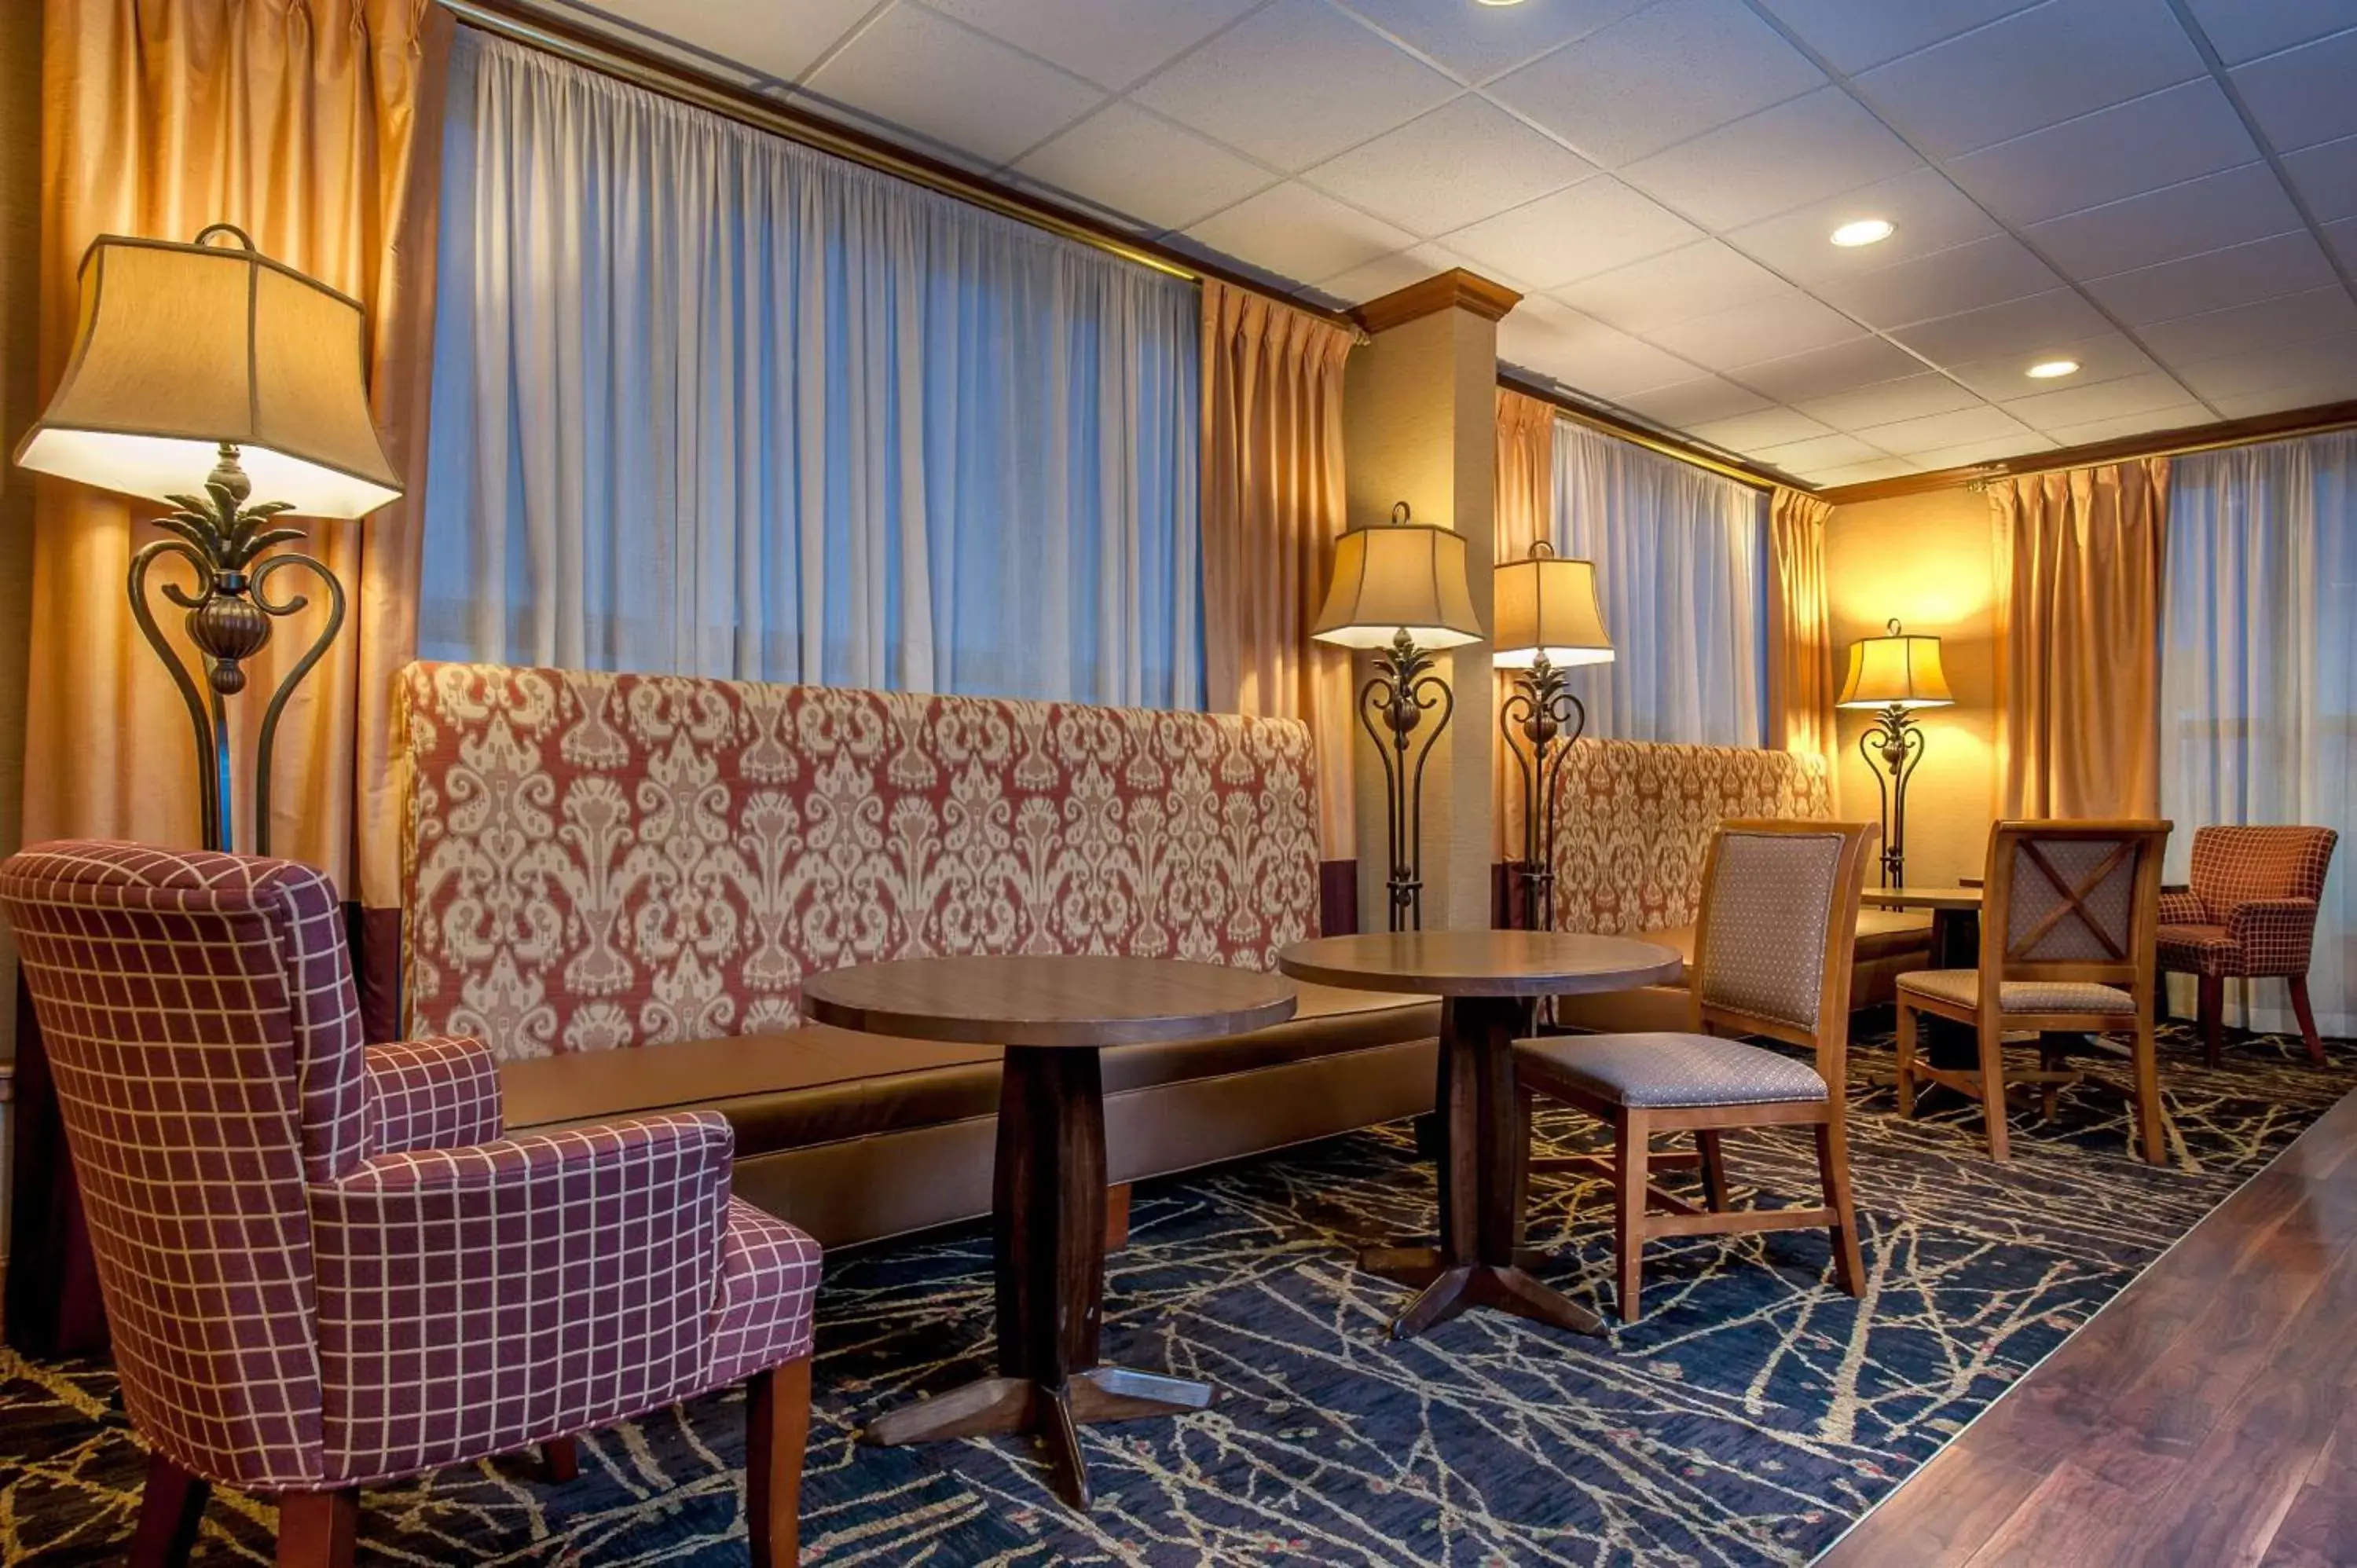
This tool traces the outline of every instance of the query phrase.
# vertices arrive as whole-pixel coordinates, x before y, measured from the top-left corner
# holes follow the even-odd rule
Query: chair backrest
[[[2213,923],[2223,923],[2233,908],[2250,901],[2293,898],[2319,900],[2337,843],[2336,829],[2292,825],[2212,825],[2196,830],[2191,851],[2190,887]]]
[[[1741,819],[1721,824],[1709,843],[1689,990],[1694,1027],[1699,1032],[1764,1036],[1814,1048],[1820,1071],[1838,1099],[1844,1080],[1857,915],[1869,848],[1880,834],[1876,823]]]
[[[360,1158],[363,1122],[362,1040],[334,889],[319,874],[292,863],[117,843],[59,843],[32,847],[0,864],[0,906],[14,927],[85,1208],[126,1407],[137,1427],[170,1458],[200,1477],[256,1490],[316,1484],[325,1472],[311,1223],[305,1183],[336,1176]]]
[[[2172,824],[2154,820],[2001,821],[1992,828],[1986,864],[1980,965],[1983,1000],[1990,1005],[2002,981],[2029,979],[2103,983],[2131,991],[2148,1007],[2152,985],[2162,857]]]

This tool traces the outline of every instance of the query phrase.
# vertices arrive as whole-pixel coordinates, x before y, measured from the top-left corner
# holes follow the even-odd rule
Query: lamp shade
[[[363,311],[359,302],[257,253],[242,231],[218,225],[189,244],[102,235],[81,261],[80,317],[71,359],[49,406],[20,444],[16,459],[24,467],[117,491],[156,498],[199,491],[223,443],[238,446],[256,499],[287,502],[298,514],[356,518],[398,497],[401,488],[377,438],[367,399]],[[215,236],[234,237],[234,245],[207,244]]]
[[[1557,557],[1544,541],[1535,542],[1527,557],[1497,565],[1493,572],[1494,638],[1493,663],[1499,667],[1527,668],[1543,653],[1556,667],[1610,662],[1616,658],[1603,621],[1593,562]]]
[[[1480,641],[1484,634],[1469,600],[1465,539],[1451,529],[1411,521],[1405,503],[1398,505],[1390,522],[1349,531],[1337,542],[1334,573],[1325,604],[1310,632],[1314,639],[1355,650],[1385,647],[1404,629],[1421,649],[1437,650]]]
[[[1886,636],[1860,639],[1850,646],[1847,675],[1836,705],[1845,708],[1876,709],[1895,706],[1909,709],[1950,705],[1954,700],[1943,672],[1939,637],[1903,634],[1899,620],[1891,619]]]

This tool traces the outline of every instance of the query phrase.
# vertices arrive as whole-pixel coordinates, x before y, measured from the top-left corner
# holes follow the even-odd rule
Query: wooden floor
[[[1820,1568],[1917,1568],[1938,1564],[2164,1568],[2357,1564],[2357,1093],[2346,1098],[1820,1560]]]

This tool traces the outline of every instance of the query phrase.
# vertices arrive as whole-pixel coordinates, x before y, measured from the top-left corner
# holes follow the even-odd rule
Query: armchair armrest
[[[2229,937],[2242,947],[2242,973],[2248,977],[2305,973],[2309,967],[2319,904],[2314,899],[2290,898],[2246,901],[2231,908],[2225,924]]]
[[[500,1139],[503,1131],[503,1101],[494,1058],[486,1044],[468,1036],[448,1036],[368,1047],[364,1051],[365,1133],[362,1146],[369,1156],[420,1150],[462,1148]]]
[[[2206,911],[2198,897],[2187,887],[2164,887],[2159,898],[2158,916],[2159,923],[2169,925],[2200,925],[2208,923]]]

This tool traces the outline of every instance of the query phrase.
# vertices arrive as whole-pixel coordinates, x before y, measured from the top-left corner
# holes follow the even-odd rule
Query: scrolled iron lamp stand
[[[1903,886],[1905,807],[1906,784],[1922,759],[1925,734],[1902,703],[1895,702],[1877,711],[1874,724],[1860,736],[1859,749],[1876,780],[1880,801],[1885,846],[1880,856],[1882,887]],[[1900,623],[1895,619],[1888,623],[1890,635],[1900,636]]]
[[[219,852],[237,850],[231,741],[225,699],[242,693],[249,682],[245,664],[269,645],[274,621],[301,613],[311,601],[298,592],[274,598],[271,583],[288,569],[307,569],[319,578],[328,600],[328,617],[323,631],[279,682],[264,711],[255,751],[253,854],[268,854],[272,767],[276,732],[287,701],[337,638],[346,614],[345,590],[322,562],[297,551],[263,552],[306,537],[301,530],[274,524],[289,507],[280,502],[250,503],[251,486],[235,446],[223,444],[202,496],[171,495],[177,510],[154,521],[172,537],[149,542],[133,556],[127,581],[131,608],[143,634],[168,670],[188,712],[198,752],[205,845]],[[185,614],[182,626],[202,665],[193,671],[167,638],[149,602],[148,578],[156,563],[168,558],[185,562],[193,575],[191,583],[162,582],[160,594]]]
[[[1568,670],[1554,665],[1542,649],[1529,667],[1512,672],[1512,690],[1500,709],[1500,730],[1521,771],[1523,809],[1523,855],[1513,871],[1522,890],[1525,929],[1552,930],[1554,874],[1547,849],[1555,843],[1559,811],[1556,783],[1571,746],[1585,731],[1586,707],[1567,687]]]
[[[1432,748],[1453,718],[1454,694],[1445,680],[1432,671],[1433,655],[1418,648],[1407,630],[1399,630],[1389,646],[1373,653],[1377,672],[1360,692],[1359,720],[1375,744],[1384,772],[1388,856],[1388,929],[1394,932],[1421,929],[1421,800],[1425,768]],[[1412,743],[1425,714],[1437,708],[1438,717],[1418,746]]]

